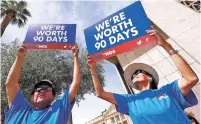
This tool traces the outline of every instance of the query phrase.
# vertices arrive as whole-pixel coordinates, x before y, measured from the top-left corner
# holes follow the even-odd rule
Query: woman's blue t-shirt
[[[141,93],[137,94],[128,94],[124,95],[118,94],[114,94],[115,99],[117,103],[116,107],[117,111],[130,116],[134,124],[190,124],[190,122],[186,115],[184,111],[185,108],[190,107],[197,104],[198,102],[196,96],[191,90],[184,98],[178,86],[178,82],[177,80],[172,83],[164,86],[159,89],[142,91]]]

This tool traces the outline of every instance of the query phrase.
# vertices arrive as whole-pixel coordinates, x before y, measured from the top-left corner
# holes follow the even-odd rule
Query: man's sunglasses
[[[35,89],[35,93],[36,92],[40,93],[42,90],[46,92],[48,92],[52,91],[52,88],[48,87],[43,87],[45,88],[39,87]]]
[[[146,74],[147,75],[151,77],[153,76],[151,75],[145,71],[141,70],[136,70],[131,77],[131,80],[133,80],[135,76],[136,76],[140,73]]]

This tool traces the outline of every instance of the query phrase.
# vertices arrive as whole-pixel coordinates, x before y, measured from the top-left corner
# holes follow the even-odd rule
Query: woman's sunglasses
[[[136,70],[131,77],[131,80],[133,80],[135,76],[136,76],[140,73],[146,74],[147,75],[151,77],[153,76],[151,75],[145,71],[143,70]]]

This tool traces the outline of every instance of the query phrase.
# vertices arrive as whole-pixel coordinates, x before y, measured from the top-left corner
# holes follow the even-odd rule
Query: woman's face
[[[191,124],[197,124],[195,120],[193,119],[191,119]]]
[[[132,81],[134,85],[137,90],[142,90],[140,89],[148,84],[146,83],[149,83],[151,79],[150,76],[149,76],[146,74],[141,72],[141,73],[134,74],[132,78]]]

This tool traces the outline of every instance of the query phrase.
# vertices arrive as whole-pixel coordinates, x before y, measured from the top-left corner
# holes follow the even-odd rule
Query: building
[[[123,114],[116,111],[116,109],[114,105],[111,105],[107,110],[103,111],[101,115],[97,117],[92,120],[89,121],[85,124],[132,124],[132,122],[129,116]]]
[[[196,0],[191,1],[171,0],[160,0],[156,1],[142,0],[142,3],[147,15],[151,22],[154,28],[172,45],[174,49],[178,50],[180,55],[183,57],[192,68],[200,79],[200,62],[201,58],[200,49],[200,1]],[[155,68],[159,75],[160,80],[159,81],[159,87],[169,83],[181,77],[181,74],[176,66],[173,62],[171,58],[161,47],[154,44],[150,44],[150,45],[139,48],[110,58],[107,60],[115,65],[123,82],[123,86],[128,93],[133,93],[138,92],[128,86],[123,77],[124,73],[124,69],[131,63],[145,63]],[[195,118],[200,122],[200,83],[199,81],[193,90],[198,99],[198,105],[187,109],[185,111],[193,113]]]

